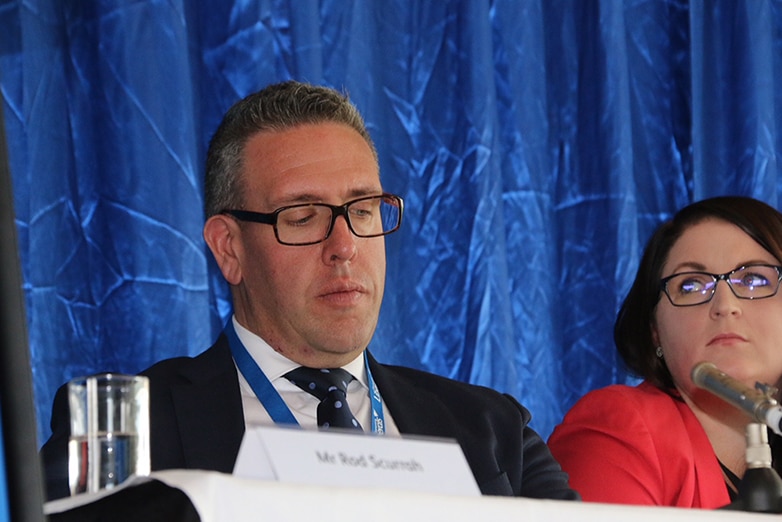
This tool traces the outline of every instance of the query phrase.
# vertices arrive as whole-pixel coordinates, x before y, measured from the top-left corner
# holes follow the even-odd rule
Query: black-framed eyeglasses
[[[312,245],[326,240],[332,232],[337,217],[344,216],[350,230],[357,237],[368,238],[386,235],[396,231],[401,225],[404,204],[401,197],[386,192],[381,195],[361,197],[337,206],[323,203],[309,203],[292,205],[279,208],[269,214],[243,210],[226,209],[221,212],[232,216],[239,220],[272,225],[278,242],[285,245],[297,246]]]
[[[713,274],[705,272],[696,271],[677,273],[660,280],[661,290],[665,293],[672,305],[681,307],[688,306],[693,306],[709,302],[713,298],[718,281],[725,281],[732,292],[737,298],[750,300],[768,298],[777,294],[782,278],[782,267],[774,265],[762,264],[753,264],[739,267],[729,272],[722,274]]]

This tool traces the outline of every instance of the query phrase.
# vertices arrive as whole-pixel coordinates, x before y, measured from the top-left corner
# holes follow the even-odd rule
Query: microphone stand
[[[748,414],[754,421],[746,426],[746,471],[738,486],[738,500],[720,509],[770,513],[782,513],[782,480],[778,474],[771,466],[772,459],[767,427],[771,429],[777,434],[782,435],[782,408],[774,397],[778,391],[774,386],[758,382],[753,389],[722,372],[712,362],[704,361],[695,365],[691,372],[691,379],[695,385],[708,391]]]
[[[746,455],[747,468],[743,477],[738,486],[738,499],[722,509],[767,513],[782,513],[782,480],[778,474],[771,466],[771,454],[766,425],[758,423],[749,423],[746,428],[746,438],[747,442]]]

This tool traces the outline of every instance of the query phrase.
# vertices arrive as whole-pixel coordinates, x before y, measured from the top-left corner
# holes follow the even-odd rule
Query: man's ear
[[[242,273],[239,255],[241,251],[241,232],[238,223],[226,215],[218,214],[209,218],[204,225],[203,236],[217,263],[224,277],[230,285],[237,285],[242,279]]]

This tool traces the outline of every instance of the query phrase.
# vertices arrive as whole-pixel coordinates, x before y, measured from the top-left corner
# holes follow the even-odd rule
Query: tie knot
[[[347,403],[347,386],[355,378],[348,372],[340,368],[332,369],[316,369],[304,367],[300,367],[289,372],[285,376],[294,384],[321,400],[317,408],[317,420],[320,427],[328,429],[332,427],[361,430],[361,425],[353,416]]]
[[[327,369],[319,369],[303,367],[299,367],[287,373],[285,377],[297,386],[322,400],[331,392],[337,391],[346,394],[348,385],[354,378],[349,372],[341,368]]]

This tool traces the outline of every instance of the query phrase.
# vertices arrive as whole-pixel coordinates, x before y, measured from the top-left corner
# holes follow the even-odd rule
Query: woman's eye
[[[740,285],[748,287],[755,287],[766,286],[770,284],[769,280],[765,276],[758,274],[751,273],[743,275],[739,282]]]
[[[695,278],[690,278],[681,282],[679,286],[679,293],[682,294],[700,293],[704,291],[706,287],[706,282],[702,280]]]

